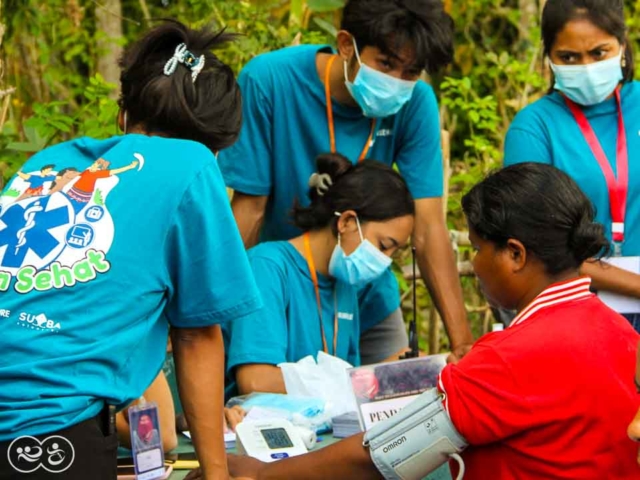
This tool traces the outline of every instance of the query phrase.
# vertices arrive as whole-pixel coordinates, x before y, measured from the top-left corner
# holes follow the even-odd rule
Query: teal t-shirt
[[[54,164],[55,179],[34,195],[28,181],[16,175],[0,195],[0,319],[3,326],[0,349],[0,442],[22,435],[43,434],[63,429],[96,415],[105,402],[122,406],[139,397],[160,371],[165,357],[168,327],[187,328],[207,326],[233,320],[260,308],[261,302],[228,201],[225,187],[213,154],[204,145],[189,141],[129,134],[102,141],[84,138],[48,148],[31,158],[22,168],[24,174],[39,172],[43,165]]]
[[[263,243],[249,250],[249,259],[263,302],[263,308],[224,327],[227,357],[227,370],[230,380],[234,378],[234,369],[240,365],[253,363],[276,365],[285,362],[296,362],[309,354],[315,357],[323,348],[321,329],[314,287],[306,260],[288,241]],[[318,273],[319,286],[323,313],[322,318],[329,353],[333,355],[334,323],[334,305],[337,305],[338,327],[336,356],[354,365],[359,365],[359,329],[357,291],[352,287]],[[227,391],[233,390],[235,386],[231,384]]]
[[[596,220],[604,225],[607,236],[611,239],[611,217],[609,197],[605,178],[599,165],[562,96],[555,92],[533,103],[517,114],[506,136],[504,166],[525,162],[538,162],[553,165],[568,174],[579,186],[592,202],[596,210]],[[623,85],[621,90],[622,108],[628,145],[629,177],[625,223],[625,238],[622,248],[623,255],[640,255],[640,83],[635,81]],[[596,134],[616,175],[616,151],[618,128],[618,116],[615,97],[596,105],[582,108]]]
[[[284,49],[257,56],[246,65],[239,76],[239,84],[242,91],[244,123],[239,140],[236,144],[220,153],[220,166],[228,186],[242,193],[269,197],[261,237],[262,241],[287,240],[303,233],[290,222],[289,214],[296,199],[304,205],[308,204],[308,181],[315,169],[316,155],[330,151],[324,86],[318,75],[315,56],[320,52],[331,52],[330,46],[304,45]],[[443,173],[439,111],[433,89],[426,83],[419,81],[410,100],[397,114],[378,120],[374,142],[367,157],[391,165],[395,164],[406,181],[414,198],[442,197],[443,191]],[[337,151],[356,163],[370,132],[371,120],[363,116],[359,107],[348,107],[332,101]],[[367,314],[362,316],[362,331],[366,330],[385,318],[400,305],[399,289],[394,277],[388,273],[362,293]]]

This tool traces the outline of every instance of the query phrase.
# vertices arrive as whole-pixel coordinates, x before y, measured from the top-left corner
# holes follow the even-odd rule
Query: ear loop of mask
[[[364,242],[364,238],[359,220],[357,213],[355,217],[355,218],[358,230],[360,236],[361,242]],[[340,218],[342,214],[336,211],[335,213],[334,211],[334,215]],[[338,244],[340,244],[341,238],[339,230],[337,234],[338,236]]]
[[[360,66],[362,66],[362,63],[359,54],[359,52],[357,44],[355,38],[352,36],[356,57]],[[345,80],[349,83],[349,79],[347,67],[347,60],[344,60],[343,63],[344,72]],[[354,80],[355,82],[355,77]]]
[[[351,37],[353,41],[353,49],[354,47],[356,53],[356,57],[358,60],[358,66],[359,64],[362,68],[362,62],[360,59],[360,53],[358,50],[358,45],[355,38]],[[349,73],[347,70],[347,62],[345,59],[345,61],[341,63],[344,68],[344,78],[347,82],[351,81],[349,79]],[[355,82],[356,80],[354,77],[353,81]]]

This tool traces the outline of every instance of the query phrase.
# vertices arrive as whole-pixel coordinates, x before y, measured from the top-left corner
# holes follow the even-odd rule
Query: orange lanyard
[[[330,148],[332,153],[336,153],[336,145],[334,121],[333,116],[332,103],[330,91],[330,73],[331,67],[337,56],[332,56],[328,61],[325,70],[325,90],[328,125],[330,141]],[[363,149],[358,159],[358,163],[364,160],[370,148],[373,144],[373,140],[375,132],[376,123],[376,119],[372,119],[370,133]]]
[[[305,256],[314,286],[320,324],[320,328],[322,337],[323,349],[325,353],[329,354],[325,333],[322,317],[322,306],[317,273],[313,259],[310,245],[309,234],[307,231],[302,238],[304,238]],[[333,350],[333,354],[335,357],[337,349],[338,327],[338,322],[336,293],[334,288],[334,329]]]

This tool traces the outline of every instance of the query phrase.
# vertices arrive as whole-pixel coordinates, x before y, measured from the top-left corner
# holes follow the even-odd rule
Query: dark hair
[[[162,24],[154,28],[127,49],[121,60],[121,94],[119,105],[127,114],[129,125],[139,125],[150,133],[158,133],[171,137],[195,140],[216,151],[232,145],[239,135],[242,119],[241,95],[232,70],[210,51],[235,37],[222,31],[212,32],[206,29],[195,31],[176,21],[166,20]],[[191,72],[185,65],[179,63],[173,75],[164,75],[165,64],[172,58],[177,46],[184,43],[187,48],[197,58],[204,54],[206,64],[193,83]]]
[[[62,176],[68,172],[70,171],[74,172],[78,172],[77,168],[73,167],[66,167],[68,168],[64,168],[57,173],[57,176]]]
[[[349,32],[355,38],[358,48],[362,50],[367,46],[375,46],[388,55],[395,55],[406,46],[410,46],[415,51],[415,67],[420,70],[426,69],[430,74],[452,62],[453,56],[454,23],[451,17],[445,12],[442,0],[351,0],[344,6],[341,28]]]
[[[64,168],[57,172],[56,177],[56,178],[52,183],[49,189],[54,189],[57,184],[57,179],[63,177],[67,172],[71,171],[78,172],[78,170],[74,167],[66,167],[68,168]]]
[[[586,19],[600,29],[617,38],[620,44],[625,44],[625,56],[626,64],[623,68],[623,82],[633,81],[635,69],[632,45],[628,38],[625,21],[623,0],[548,0],[544,8],[542,16],[542,35],[545,55],[549,56],[558,34],[568,22],[580,19]]]
[[[578,268],[584,261],[608,253],[610,249],[609,241],[605,238],[603,225],[594,222],[594,210],[590,201],[571,178],[563,172],[551,166],[537,163],[521,163],[497,171],[475,186],[463,197],[462,204],[470,229],[483,239],[491,242],[500,248],[505,247],[509,238],[519,240],[531,254],[543,263],[548,273],[552,275]]]
[[[318,175],[327,174],[331,179],[332,184],[324,194],[320,195],[314,186],[309,191],[310,205],[304,208],[296,201],[292,214],[294,224],[304,231],[320,229],[332,224],[335,228],[337,218],[335,213],[354,209],[361,222],[374,221],[384,221],[415,213],[414,201],[403,178],[391,168],[377,161],[369,160],[354,165],[345,157],[339,154],[326,153],[318,156],[316,162]]]
[[[44,165],[40,170],[41,171],[43,171],[47,169],[53,169],[55,166],[55,164],[46,164],[48,165]]]

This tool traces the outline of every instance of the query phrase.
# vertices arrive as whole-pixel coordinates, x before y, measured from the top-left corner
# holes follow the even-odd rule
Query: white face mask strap
[[[357,59],[360,65],[362,65],[362,63],[359,55],[359,51],[355,37],[352,36],[352,39],[356,56]]]
[[[357,215],[356,214],[355,218],[361,241],[364,241],[364,238],[359,220]],[[340,217],[343,215],[339,212],[334,212],[334,215],[338,217]],[[340,243],[340,233],[338,230],[338,243]]]
[[[356,217],[355,217],[359,233],[362,242],[364,241],[364,237],[362,231],[360,223],[358,218],[356,214]]]

